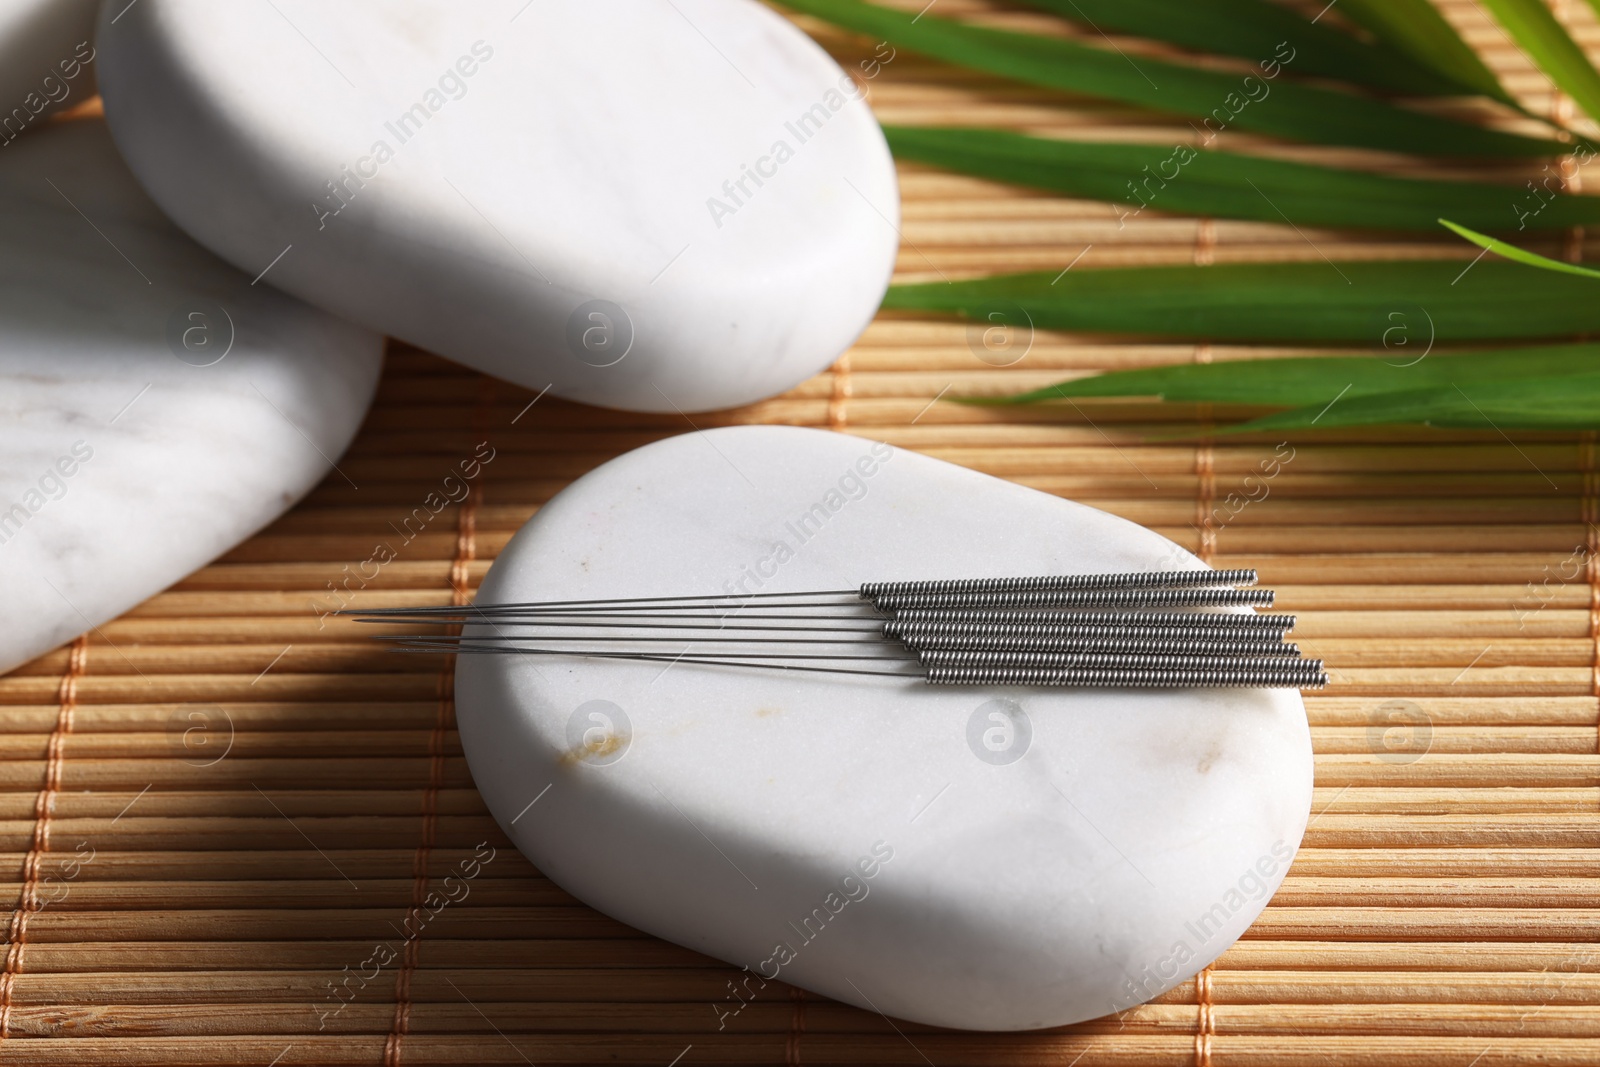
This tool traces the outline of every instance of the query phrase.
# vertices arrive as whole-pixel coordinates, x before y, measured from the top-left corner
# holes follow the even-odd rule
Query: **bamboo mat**
[[[1023,410],[972,409],[936,398],[1019,389],[1098,369],[1250,357],[1248,350],[1040,333],[1021,362],[1002,369],[976,359],[965,326],[883,315],[832,370],[763,405],[687,419],[607,412],[545,399],[395,344],[374,409],[341,469],[273,527],[126,616],[0,680],[0,848],[13,905],[0,984],[0,1062],[24,1064],[1044,1064],[1600,1064],[1600,467],[1594,435],[1487,435],[1391,430],[1150,444],[1150,430],[1204,429],[1234,412],[1105,401]],[[719,1033],[715,1009],[733,969],[633,931],[574,902],[508,847],[473,788],[452,724],[450,667],[381,654],[325,612],[337,587],[358,608],[467,598],[512,532],[569,480],[633,446],[698,427],[747,422],[817,425],[876,438],[1103,508],[1155,528],[1222,567],[1255,565],[1302,622],[1296,638],[1329,663],[1334,684],[1306,698],[1318,768],[1310,829],[1287,881],[1247,935],[1196,979],[1128,1013],[1052,1032],[977,1036],[897,1023],[774,984]],[[1459,243],[1145,214],[1118,228],[1112,209],[905,166],[901,280],[1128,263],[1462,254]],[[900,54],[867,84],[884,121],[974,123],[1077,136],[1175,140],[1189,131],[1117,108],[982,79]],[[1453,0],[1443,8],[1532,107],[1571,112],[1474,6]],[[376,569],[372,551],[484,440],[496,453],[470,491]],[[1040,27],[1047,19],[963,0],[944,0],[938,12]],[[1425,173],[1401,159],[1277,146],[1277,153]],[[1584,3],[1556,4],[1587,45],[1600,45],[1600,28]],[[442,879],[475,869],[466,898],[437,909]],[[873,49],[807,22],[846,63]],[[1263,496],[1250,476],[1283,447],[1294,450]],[[1545,250],[1577,258],[1595,238],[1577,232],[1553,237]]]

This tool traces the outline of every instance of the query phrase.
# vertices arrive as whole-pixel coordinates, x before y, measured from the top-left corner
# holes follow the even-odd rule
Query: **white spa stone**
[[[831,364],[869,322],[885,290],[897,250],[898,194],[891,156],[856,83],[795,26],[756,0],[599,0],[555,3],[520,0],[276,0],[272,3],[142,0],[112,25],[106,7],[97,42],[107,117],[122,153],[155,199],[189,234],[237,266],[314,304],[504,379],[572,399],[631,410],[690,411],[732,406],[776,394]]]
[[[1309,733],[1300,696],[1291,690],[1083,691],[990,687],[932,688],[920,682],[565,658],[462,656],[456,672],[460,733],[476,782],[501,826],[542,871],[572,894],[623,922],[751,971],[708,1010],[736,1031],[742,1001],[782,1002],[757,972],[890,1016],[954,1027],[1000,1031],[1064,1024],[1126,1008],[1193,976],[1247,928],[1282,878],[1305,829],[1313,782]],[[723,592],[742,580],[747,591],[840,589],[875,580],[1201,567],[1198,560],[1152,531],[1084,506],[861,438],[795,428],[740,427],[673,438],[636,450],[584,476],[540,510],[497,559],[477,599],[484,603]],[[1013,700],[1023,713],[991,719],[995,700]]]
[[[321,479],[351,439],[370,401],[381,366],[381,338],[251,281],[194,243],[163,218],[123,166],[101,121],[89,120],[53,125],[0,150],[0,590],[0,671],[7,670],[126,610],[223,553],[279,515]]]
[[[100,0],[0,0],[0,146],[8,143],[53,112],[82,102],[95,95],[93,36]]]

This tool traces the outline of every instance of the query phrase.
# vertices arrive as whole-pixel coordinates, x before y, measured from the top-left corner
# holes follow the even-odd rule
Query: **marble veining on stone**
[[[323,477],[350,441],[373,395],[382,361],[381,338],[251,281],[194,243],[163,218],[122,165],[102,122],[84,119],[31,133],[0,152],[0,589],[0,672],[17,665],[117,615],[221,554],[282,513]]]

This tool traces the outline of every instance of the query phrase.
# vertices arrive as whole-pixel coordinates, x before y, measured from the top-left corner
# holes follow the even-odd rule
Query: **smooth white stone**
[[[0,590],[0,671],[7,670],[124,611],[226,551],[279,515],[321,479],[352,438],[372,397],[382,362],[381,338],[249,280],[191,241],[165,219],[122,165],[101,121],[64,123],[32,134],[0,152]],[[229,333],[233,343],[217,363],[209,363]]]
[[[491,374],[571,399],[641,411],[703,410],[730,406],[776,394],[829,365],[869,322],[887,285],[897,248],[898,196],[891,156],[865,101],[844,96],[853,81],[799,29],[755,0],[625,0],[529,4],[524,0],[277,0],[272,4],[143,0],[97,39],[108,122],[131,167],[165,210],[198,241],[247,271],[308,301]],[[723,187],[748,165],[771,174],[734,202]],[[788,126],[816,104],[823,108],[804,144]],[[780,139],[793,153],[780,166],[771,151]],[[416,104],[422,111],[402,130],[398,119]]]
[[[95,96],[93,36],[100,0],[0,0],[0,145],[5,145],[52,113]]]
[[[1070,1023],[1140,1002],[1194,974],[1245,930],[1280,881],[1305,829],[1313,779],[1309,733],[1299,693],[1287,690],[1099,691],[930,686],[917,682],[596,660],[463,655],[456,670],[460,733],[476,782],[499,823],[540,869],[577,897],[632,926],[770,976],[787,942],[794,958],[776,969],[783,980],[890,1016],[971,1029],[1023,1029]],[[864,580],[1115,571],[1202,566],[1178,546],[1131,522],[961,468],[857,438],[797,428],[743,427],[673,438],[636,450],[584,476],[546,505],[508,545],[484,581],[478,603],[724,592],[746,573],[763,572],[759,591],[851,589]],[[997,697],[1020,703],[1032,732],[1025,750],[980,735],[996,724],[978,709]],[[839,888],[857,896],[804,941],[801,922]],[[869,881],[843,882],[875,846],[893,853]],[[819,503],[825,516],[803,542],[794,523]],[[739,999],[707,1006],[733,1029]],[[771,1001],[781,995],[753,980],[739,996]],[[993,747],[1021,757],[1004,765],[977,756]]]

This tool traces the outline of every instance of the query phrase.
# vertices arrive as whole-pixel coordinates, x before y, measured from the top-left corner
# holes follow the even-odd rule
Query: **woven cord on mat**
[[[1196,977],[1195,982],[1197,1013],[1194,1058],[1195,1067],[1211,1067],[1211,1046],[1214,1030],[1213,1007],[1211,1001],[1212,967],[1206,966]]]
[[[1600,471],[1595,435],[1485,435],[1413,429],[1333,432],[1262,441],[1209,433],[1225,414],[1123,400],[1028,408],[975,408],[949,398],[1027,389],[1095,370],[1243,357],[1235,345],[1128,342],[1040,331],[1022,361],[1000,369],[976,358],[963,325],[885,313],[828,372],[762,405],[686,419],[585,409],[487,379],[395,344],[373,413],[341,466],[362,488],[333,477],[273,527],[124,617],[0,679],[0,835],[15,894],[0,990],[0,1062],[22,1064],[620,1064],[1267,1065],[1310,1063],[1449,1067],[1600,1063]],[[625,928],[571,900],[510,848],[472,788],[454,726],[448,665],[383,654],[330,608],[462,602],[515,530],[562,486],[614,455],[667,435],[746,421],[829,427],[933,455],[1120,514],[1228,566],[1256,566],[1300,620],[1300,643],[1333,667],[1333,686],[1307,698],[1317,766],[1307,839],[1281,889],[1245,937],[1191,981],[1122,1014],[1043,1034],[961,1034],[890,1020],[783,987]],[[1136,263],[1470,255],[1455,241],[1140,214],[1119,228],[1115,210],[904,165],[900,281],[1026,270],[1093,269]],[[886,122],[962,124],[1176,142],[1188,126],[969,75],[901,53],[871,80],[871,104]],[[1450,0],[1442,8],[1531,108],[1570,114],[1475,6]],[[482,443],[481,468],[436,513],[424,504]],[[806,22],[848,68],[873,46]],[[1559,12],[1591,46],[1600,34],[1587,5],[1566,1]],[[1536,247],[1578,260],[1592,236],[1575,230]],[[945,0],[953,18],[1000,10],[980,0]],[[1305,156],[1362,166],[1360,155],[1308,148]],[[440,907],[438,893],[452,875],[468,892]],[[393,560],[369,567],[375,542],[394,547]],[[1276,463],[1266,494],[1239,500]],[[1043,17],[1005,8],[1002,23]]]
[[[88,642],[85,635],[72,642],[57,694],[57,716],[47,742],[43,782],[34,802],[32,834],[23,866],[21,889],[7,929],[4,971],[0,975],[0,1043],[10,1035],[10,1020],[17,976],[22,973],[30,918],[45,905],[40,899],[41,871],[49,845],[50,823],[62,777],[66,738],[71,731],[79,681],[87,668]]]
[[[1580,471],[1582,478],[1582,521],[1585,533],[1584,548],[1586,552],[1584,572],[1590,588],[1590,634],[1594,647],[1592,666],[1592,692],[1600,698],[1600,562],[1595,558],[1600,547],[1600,474],[1595,465],[1596,432],[1587,430],[1579,435]],[[1575,155],[1569,154],[1562,159],[1561,170],[1564,190],[1573,193],[1583,192],[1583,178]],[[1583,259],[1585,227],[1577,224],[1566,231],[1564,258],[1571,263],[1581,263]],[[1556,121],[1565,125],[1572,119],[1574,108],[1572,98],[1558,89],[1552,93],[1552,115]],[[1600,711],[1596,713],[1596,752],[1600,754]],[[1567,15],[1565,0],[1558,0],[1555,10],[1561,18]]]
[[[410,1026],[411,981],[418,964],[424,930],[423,910],[428,901],[429,865],[437,833],[439,793],[443,783],[447,734],[455,727],[455,657],[446,657],[439,677],[438,712],[428,743],[429,766],[427,786],[422,799],[421,839],[414,854],[412,899],[403,932],[404,946],[395,982],[393,1023],[384,1049],[384,1067],[398,1067],[402,1061],[402,1044]],[[458,513],[454,556],[449,569],[450,603],[459,606],[472,602],[470,564],[477,556],[476,522],[483,495],[482,483],[471,485]],[[485,430],[493,396],[485,380],[480,382],[473,421],[474,438]]]
[[[798,1067],[802,1064],[801,1051],[801,1038],[805,1030],[805,1018],[806,996],[803,990],[793,987],[790,991],[792,1006],[792,1013],[788,1039],[784,1051],[784,1062],[787,1067]]]
[[[1196,525],[1197,541],[1196,556],[1209,564],[1215,554],[1217,532],[1214,511],[1215,483],[1211,433],[1214,406],[1207,402],[1197,405],[1197,421],[1200,425],[1200,436],[1195,448],[1194,472],[1197,480]],[[1216,226],[1214,218],[1200,218],[1196,226],[1192,263],[1201,267],[1215,264]],[[1202,341],[1194,345],[1193,362],[1202,364],[1212,362],[1213,352],[1210,343]]]

